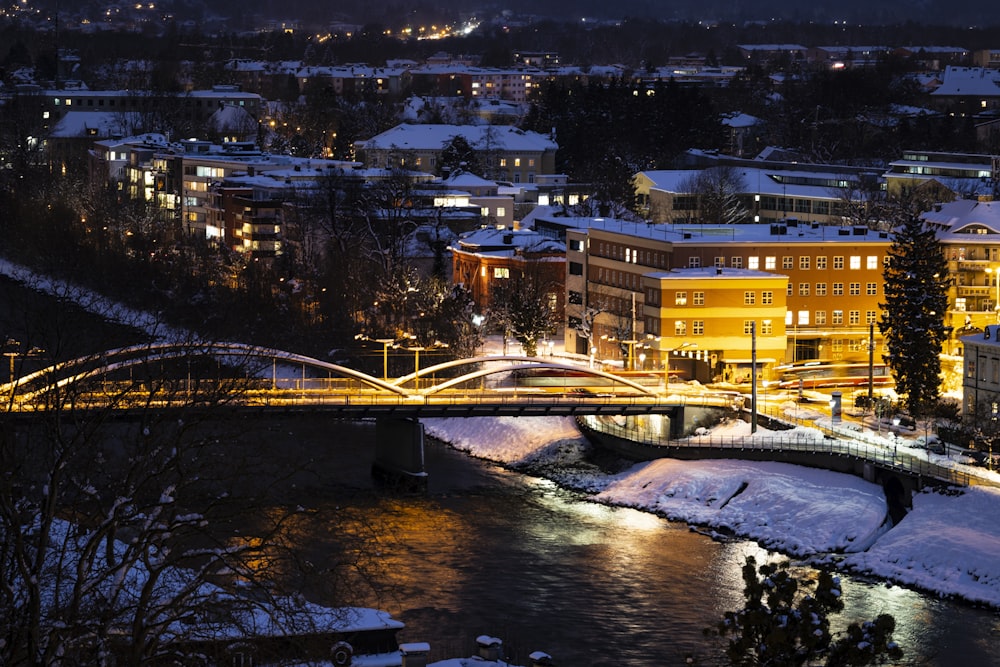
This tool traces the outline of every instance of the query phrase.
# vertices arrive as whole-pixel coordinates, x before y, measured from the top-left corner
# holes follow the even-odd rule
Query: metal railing
[[[924,477],[956,486],[985,485],[998,485],[993,480],[964,470],[936,464],[909,452],[897,445],[889,446],[864,440],[851,434],[848,440],[825,433],[820,437],[800,432],[783,434],[779,432],[741,436],[695,435],[677,439],[672,439],[652,429],[641,419],[624,420],[602,416],[589,415],[577,417],[586,429],[661,450],[665,458],[672,450],[706,448],[731,452],[733,458],[741,458],[740,454],[748,452],[789,452],[806,455],[848,457],[916,477]]]

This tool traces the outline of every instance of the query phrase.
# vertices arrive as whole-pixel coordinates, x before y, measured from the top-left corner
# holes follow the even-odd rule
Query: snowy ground
[[[885,499],[880,487],[853,476],[779,463],[751,462],[733,460],[690,462],[663,459],[635,465],[620,474],[608,474],[580,464],[580,455],[588,445],[570,418],[545,418],[424,419],[428,434],[472,455],[514,467],[539,471],[559,482],[587,491],[595,501],[649,510],[669,517],[756,540],[769,548],[819,563],[838,563],[841,567],[946,595],[1000,607],[1000,525],[994,519],[1000,512],[1000,491],[976,486],[954,496],[928,492],[917,495],[906,518],[890,530]],[[745,429],[749,426],[738,422],[727,429]]]

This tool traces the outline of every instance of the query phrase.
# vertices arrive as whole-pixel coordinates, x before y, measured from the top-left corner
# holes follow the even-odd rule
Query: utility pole
[[[868,350],[869,354],[868,363],[868,405],[870,408],[873,404],[873,375],[874,353],[874,323],[872,322],[869,326],[869,339]]]
[[[751,321],[751,340],[752,344],[751,353],[751,373],[752,381],[751,404],[751,434],[756,433],[757,429],[757,359],[756,336],[756,330],[755,321]]]

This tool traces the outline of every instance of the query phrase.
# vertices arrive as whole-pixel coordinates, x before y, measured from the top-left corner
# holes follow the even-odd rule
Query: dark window
[[[568,296],[568,303],[578,305],[583,303],[582,293],[575,291],[569,291]]]
[[[576,262],[569,262],[569,275],[583,275],[583,267],[582,263]]]

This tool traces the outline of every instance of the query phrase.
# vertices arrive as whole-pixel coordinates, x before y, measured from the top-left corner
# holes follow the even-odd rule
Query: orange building
[[[824,226],[811,224],[731,225],[653,225],[601,219],[567,220],[567,325],[564,344],[571,351],[607,358],[629,357],[629,346],[646,355],[646,367],[665,368],[676,351],[683,350],[706,365],[696,373],[697,377],[738,376],[750,360],[752,343],[748,322],[754,323],[764,379],[772,379],[773,365],[811,359],[865,362],[883,297],[883,270],[891,243],[890,235],[861,228]],[[613,339],[635,341],[625,346],[606,344]],[[876,353],[882,353],[881,339],[875,326]],[[588,312],[593,320],[589,338],[585,335]],[[677,269],[710,269],[685,275]],[[682,289],[679,281],[693,285]]]
[[[493,292],[499,284],[518,275],[528,275],[544,289],[551,309],[558,323],[564,320],[565,269],[566,256],[564,243],[530,230],[517,230],[497,228],[484,228],[463,234],[449,249],[452,254],[452,282],[462,285],[471,291],[477,312],[484,313],[490,308]]]

